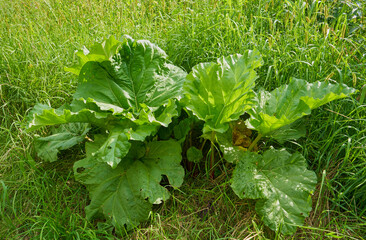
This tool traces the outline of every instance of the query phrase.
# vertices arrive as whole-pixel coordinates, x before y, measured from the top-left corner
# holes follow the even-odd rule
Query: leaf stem
[[[207,140],[208,139],[204,139],[203,143],[200,149],[202,151]]]
[[[260,140],[263,135],[259,133],[258,133],[257,137],[255,139],[251,144],[248,149],[248,151],[252,151],[252,150],[259,140]]]
[[[214,173],[213,169],[214,163],[214,150],[215,148],[214,143],[215,133],[216,132],[212,131],[211,136],[211,150],[210,165],[210,175],[211,179],[214,179]]]

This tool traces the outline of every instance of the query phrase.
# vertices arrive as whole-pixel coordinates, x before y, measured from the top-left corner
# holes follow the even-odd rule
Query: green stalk
[[[211,149],[210,164],[210,175],[211,179],[214,179],[214,173],[213,169],[214,163],[214,148],[215,150],[214,141],[215,133],[216,132],[212,131],[211,136]]]
[[[204,139],[203,143],[200,149],[202,151],[207,140],[208,139]]]
[[[258,133],[257,137],[255,139],[251,144],[248,149],[248,151],[252,151],[252,150],[259,140],[260,140],[263,135],[259,133]]]
[[[187,161],[187,163],[188,171],[191,172],[193,168],[193,162]],[[189,131],[189,146],[192,146],[192,133],[193,132]],[[184,143],[186,144],[186,140]],[[188,148],[189,147],[185,148],[188,149]]]

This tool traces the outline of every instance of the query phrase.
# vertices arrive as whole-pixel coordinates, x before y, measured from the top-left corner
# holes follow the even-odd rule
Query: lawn
[[[128,0],[124,1],[37,0],[0,0],[0,232],[0,239],[339,239],[366,239],[366,107],[365,103],[366,85],[366,3],[362,1],[284,1],[273,0],[253,1],[237,0],[167,1],[163,0],[151,1]],[[358,90],[352,97],[337,100],[322,106],[304,118],[303,125],[306,130],[306,136],[294,141],[273,144],[293,152],[298,151],[305,157],[310,169],[316,172],[318,182],[312,200],[312,210],[304,225],[298,228],[295,234],[287,236],[274,232],[267,227],[255,210],[255,200],[240,200],[230,187],[230,175],[234,167],[219,160],[215,168],[216,174],[213,178],[206,163],[191,164],[184,159],[185,176],[183,185],[178,189],[171,190],[171,198],[162,204],[154,206],[148,220],[129,232],[117,231],[101,217],[87,220],[84,209],[90,202],[88,192],[82,184],[75,180],[72,168],[74,162],[83,158],[84,150],[81,144],[59,154],[59,160],[51,163],[41,160],[36,154],[33,142],[36,136],[45,136],[49,129],[45,127],[32,133],[26,130],[26,116],[36,103],[48,104],[54,107],[70,102],[77,85],[77,76],[63,70],[78,61],[74,51],[93,45],[112,35],[118,39],[126,34],[135,39],[146,39],[156,44],[167,53],[171,62],[188,72],[197,64],[251,49],[257,49],[263,57],[263,64],[257,70],[256,87],[270,91],[289,82],[292,77],[312,82],[316,81],[345,84]]]

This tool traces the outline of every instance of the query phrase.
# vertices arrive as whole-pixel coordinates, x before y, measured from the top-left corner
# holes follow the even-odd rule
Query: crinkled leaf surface
[[[295,121],[305,115],[310,114],[311,110],[329,102],[338,99],[346,97],[355,92],[355,89],[349,87],[343,84],[332,84],[325,82],[321,82],[309,83],[303,80],[297,79],[292,79],[288,85],[284,85],[270,92],[262,91],[258,93],[256,99],[254,107],[248,111],[251,116],[247,124],[258,131],[263,135],[267,135],[271,132]]]
[[[182,69],[168,63],[166,53],[155,45],[145,40],[136,41],[127,36],[118,44],[113,37],[100,44],[95,45],[90,52],[83,57],[76,69],[80,69],[78,86],[72,104],[59,109],[54,109],[45,105],[38,104],[30,113],[28,130],[34,130],[42,126],[61,124],[71,122],[88,122],[98,125],[103,124],[110,115],[114,115],[127,118],[139,125],[144,125],[167,126],[171,121],[172,116],[178,116],[174,99],[180,99],[182,87],[186,74]]]
[[[35,147],[37,152],[37,155],[44,160],[51,162],[57,161],[57,155],[60,150],[64,150],[69,148],[81,142],[85,139],[86,134],[90,129],[89,124],[85,123],[70,123],[68,124],[64,124],[57,128],[52,128],[52,135],[45,137],[41,137],[36,139]]]
[[[187,109],[191,110],[199,119],[205,121],[204,133],[213,131],[220,132],[225,132],[228,128],[228,123],[239,118],[250,106],[250,100],[252,96],[252,89],[255,85],[256,73],[254,69],[261,66],[262,60],[258,50],[244,52],[244,55],[237,54],[226,57],[219,58],[216,63],[211,62],[207,63],[201,63],[193,67],[192,72],[187,76],[184,88],[184,92],[185,98],[183,102]]]
[[[305,219],[311,210],[311,199],[310,195],[315,189],[317,179],[315,173],[307,169],[307,165],[306,161],[302,155],[298,153],[291,154],[284,150],[269,149],[262,155],[251,152],[241,152],[241,156],[233,173],[232,184],[231,186],[235,193],[241,198],[259,199],[256,204],[256,210],[263,219],[265,224],[275,231],[281,230],[282,234],[291,234],[296,231],[296,227],[303,224]]]
[[[85,63],[89,62],[90,61],[101,62],[106,61],[111,59],[111,58],[116,52],[118,48],[121,44],[121,42],[117,40],[112,36],[111,37],[107,39],[103,42],[101,43],[97,43],[94,45],[89,49],[88,50],[85,46],[82,51],[76,51],[76,56],[80,58],[78,63],[72,67],[68,68],[66,66],[65,70],[75,74],[79,75],[80,72]]]
[[[101,62],[97,61],[88,61],[82,68],[79,77],[79,82],[77,90],[74,96],[77,99],[81,98],[86,99],[91,98],[95,100],[96,104],[108,104],[112,109],[115,105],[116,112],[122,109],[130,109],[133,113],[138,114],[142,108],[140,104],[157,108],[168,103],[169,99],[180,97],[183,82],[187,73],[179,68],[167,63],[167,56],[163,50],[148,41],[142,40],[136,41],[126,36],[117,52],[110,60]]]
[[[44,126],[50,126],[62,124],[73,123],[91,123],[98,126],[102,126],[107,127],[108,123],[111,118],[111,114],[107,112],[103,112],[99,110],[85,108],[77,110],[73,109],[72,105],[65,105],[57,109],[55,109],[47,105],[41,104],[36,104],[33,109],[29,112],[28,116],[28,121],[27,130],[30,131],[36,130]]]
[[[96,158],[100,161],[109,164],[112,168],[116,168],[121,159],[122,158],[126,156],[131,146],[131,144],[127,135],[126,134],[125,129],[122,127],[116,127],[111,130],[107,139],[97,151],[93,153],[95,158]]]
[[[107,164],[99,162],[92,157],[88,152],[94,152],[106,140],[101,137],[97,137],[94,143],[87,144],[87,158],[79,161],[75,163],[74,168],[76,179],[86,185],[90,193],[91,203],[86,209],[87,217],[91,218],[97,213],[101,212],[116,225],[121,227],[125,226],[129,229],[146,220],[151,210],[152,204],[158,204],[169,198],[170,195],[166,188],[160,185],[163,175],[166,175],[172,187],[178,187],[183,183],[184,171],[180,164],[181,158],[181,149],[180,144],[172,140],[151,142],[145,145],[140,142],[133,142],[129,153],[118,165],[115,169],[110,168]]]
[[[148,119],[145,124],[139,125],[126,118],[116,116],[109,112],[101,111],[99,107],[94,104],[94,101],[83,102],[85,101],[74,100],[70,106],[64,106],[59,109],[53,109],[49,106],[40,104],[36,105],[29,115],[30,115],[32,119],[29,123],[29,128],[27,129],[33,130],[43,126],[52,125],[72,123],[76,124],[85,123],[92,123],[109,131],[109,136],[99,150],[94,153],[96,158],[100,161],[108,163],[112,168],[116,167],[123,157],[127,154],[130,147],[129,139],[130,140],[144,141],[146,137],[156,132],[159,122],[153,118]],[[48,136],[50,137],[40,138],[36,145],[41,158],[46,158],[48,155],[48,160],[55,161],[57,156],[57,148],[47,150],[46,142],[53,141],[54,144],[55,136]],[[69,131],[64,128],[60,128],[60,130],[65,130],[63,135],[60,131],[57,136],[60,139],[66,140],[70,135]],[[65,146],[59,150],[66,149]],[[58,147],[56,145],[49,145],[51,146]],[[168,107],[166,111],[170,111]],[[149,120],[153,121],[150,124]]]

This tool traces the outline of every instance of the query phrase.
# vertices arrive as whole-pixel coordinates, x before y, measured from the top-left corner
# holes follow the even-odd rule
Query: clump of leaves
[[[180,164],[182,157],[181,145],[190,130],[191,124],[197,120],[203,122],[202,137],[211,141],[211,168],[214,160],[214,144],[218,144],[225,160],[236,165],[231,182],[232,189],[241,198],[258,199],[256,209],[266,225],[275,231],[290,235],[301,225],[311,209],[311,196],[317,181],[315,173],[307,169],[306,159],[299,152],[291,153],[284,149],[277,150],[272,147],[258,151],[258,141],[262,138],[274,138],[280,142],[301,137],[305,134],[296,127],[295,121],[311,113],[311,110],[329,102],[351,95],[355,90],[344,85],[321,82],[309,83],[303,80],[291,79],[289,83],[269,92],[262,90],[255,92],[256,69],[262,65],[262,59],[259,52],[255,50],[220,58],[215,62],[201,63],[195,66],[188,75],[181,69],[169,63],[163,50],[148,41],[136,41],[125,35],[120,42],[112,38],[76,54],[80,57],[79,64],[66,70],[78,75],[78,85],[72,102],[55,109],[47,105],[37,104],[29,114],[28,130],[35,130],[45,126],[61,126],[52,128],[50,136],[36,139],[36,149],[39,157],[48,161],[56,161],[58,152],[88,139],[86,146],[86,157],[74,163],[75,178],[86,186],[90,193],[91,203],[86,209],[87,218],[91,218],[101,213],[117,228],[125,227],[129,230],[147,218],[153,204],[158,204],[169,198],[170,194],[160,183],[165,175],[171,186],[178,187],[183,183],[184,171]],[[190,162],[197,163],[206,158],[199,149],[190,146],[185,154]],[[185,109],[190,118],[179,118],[181,108]],[[250,117],[245,121],[238,119],[246,112]]]
[[[291,234],[295,232],[297,226],[301,226],[311,210],[311,194],[315,189],[317,179],[315,173],[307,169],[307,163],[303,156],[297,152],[292,154],[283,149],[277,150],[271,147],[267,150],[263,149],[263,154],[251,151],[257,150],[257,143],[263,137],[278,139],[282,142],[291,139],[297,138],[303,135],[301,130],[293,129],[293,123],[300,118],[311,113],[311,110],[336,99],[345,98],[356,91],[343,84],[332,84],[325,82],[310,83],[299,79],[291,79],[289,84],[281,86],[271,92],[264,91],[254,92],[255,81],[257,77],[254,69],[260,66],[262,62],[259,52],[255,50],[246,52],[242,55],[237,54],[217,59],[217,63],[206,63],[196,65],[188,76],[184,86],[184,102],[188,110],[192,111],[195,116],[204,121],[203,136],[212,142],[218,143],[226,161],[236,164],[233,174],[231,187],[240,198],[258,199],[256,209],[266,225],[275,231],[280,231],[284,234]],[[250,116],[245,125],[241,121],[232,128],[228,124],[237,121],[246,111]],[[256,131],[256,137],[253,141],[248,137],[253,134],[249,129]]]
[[[78,75],[78,85],[71,104],[66,104],[57,109],[52,108],[46,105],[37,104],[29,114],[28,130],[35,130],[44,126],[60,125],[60,128],[53,128],[51,136],[36,139],[36,143],[38,156],[47,161],[57,161],[57,151],[67,149],[84,140],[89,130],[94,129],[98,134],[92,136],[91,142],[86,143],[86,158],[75,163],[75,178],[86,185],[90,193],[91,203],[86,209],[86,215],[91,218],[98,213],[102,213],[115,225],[119,227],[126,226],[128,230],[147,218],[153,204],[157,204],[169,198],[169,192],[159,184],[163,175],[167,176],[172,187],[178,187],[183,183],[184,171],[180,165],[181,157],[181,148],[179,143],[173,140],[163,141],[145,141],[147,137],[155,135],[160,126],[168,126],[174,116],[178,116],[176,100],[180,98],[182,85],[186,75],[184,71],[168,62],[167,56],[163,50],[148,41],[136,41],[125,35],[120,42],[112,37],[100,44],[96,44],[90,49],[78,53],[80,60],[78,64],[67,70]]]

